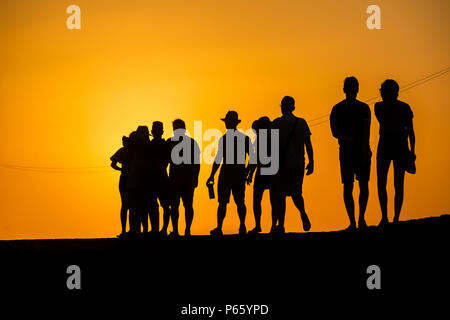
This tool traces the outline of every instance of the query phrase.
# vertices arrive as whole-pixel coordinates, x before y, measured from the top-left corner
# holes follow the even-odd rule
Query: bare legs
[[[351,182],[344,182],[344,189],[343,196],[346,209],[347,213],[349,217],[350,223],[349,229],[356,228],[355,210],[355,206],[353,196],[353,189],[354,185],[353,181]],[[359,181],[360,192],[359,197],[359,227],[362,228],[366,226],[365,219],[365,213],[368,201],[369,194],[368,181]]]
[[[387,185],[387,178],[391,160],[377,159],[378,190],[378,194],[382,216],[380,224],[382,226],[388,224],[388,212],[387,207],[388,199],[386,187]],[[394,223],[399,221],[400,214],[403,202],[404,194],[404,181],[405,171],[398,160],[394,160],[394,186],[395,190],[394,205],[394,209],[395,213],[394,218]]]

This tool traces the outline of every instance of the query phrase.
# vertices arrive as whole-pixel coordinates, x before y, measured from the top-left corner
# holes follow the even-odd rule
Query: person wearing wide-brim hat
[[[251,145],[250,138],[243,133],[237,130],[237,125],[241,122],[236,111],[228,111],[225,117],[221,119],[225,124],[227,131],[219,140],[219,145],[210,177],[207,181],[207,186],[214,184],[214,178],[215,174],[221,165],[217,189],[219,205],[217,213],[218,215],[218,222],[217,227],[210,232],[212,236],[222,236],[222,227],[226,212],[227,205],[230,199],[231,193],[233,193],[233,197],[236,204],[240,222],[239,235],[246,234],[245,219],[246,214],[245,197],[245,181],[247,170],[246,165],[247,157],[249,154]],[[234,154],[231,160],[229,154]],[[243,146],[238,144],[244,144]]]
[[[228,111],[225,117],[220,119],[225,122],[227,125],[227,123],[231,125],[229,126],[237,126],[241,121],[238,117],[238,113],[235,111]]]

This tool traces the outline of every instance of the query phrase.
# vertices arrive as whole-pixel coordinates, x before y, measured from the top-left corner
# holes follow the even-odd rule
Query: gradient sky
[[[57,173],[16,170],[0,167],[0,239],[95,237],[110,237],[120,232],[118,183],[119,173],[109,168],[109,158],[121,145],[121,136],[129,133],[141,124],[150,125],[155,119],[165,122],[165,138],[171,137],[171,120],[181,116],[192,131],[194,120],[202,120],[204,129],[212,128],[225,129],[220,119],[230,109],[237,110],[242,120],[240,127],[247,131],[254,119],[266,115],[272,119],[280,115],[279,105],[284,94],[296,98],[296,115],[309,120],[328,114],[334,104],[343,99],[342,83],[345,76],[354,75],[360,80],[360,100],[366,100],[377,95],[380,84],[386,78],[396,79],[401,86],[450,66],[450,24],[448,17],[450,2],[446,0],[345,1],[257,0],[97,1],[9,1],[0,2],[0,157],[0,165],[15,165],[39,167],[101,167],[91,172]],[[406,194],[401,219],[412,219],[448,213],[450,131],[448,127],[450,72],[439,78],[400,94],[400,99],[410,104],[415,114],[418,174],[406,176]],[[342,198],[337,141],[332,138],[328,123],[310,120],[317,172],[304,180],[304,197],[314,231],[328,231],[346,228],[348,221]],[[208,198],[205,182],[212,167],[203,164],[195,200],[194,234],[206,234],[215,226],[217,202]],[[371,145],[374,153],[367,218],[368,224],[378,224],[380,215],[376,192],[375,153],[378,136],[378,124],[373,115]],[[82,23],[81,30],[67,30],[65,9],[74,2],[81,7]],[[368,30],[366,9],[371,3],[381,6],[382,30]],[[237,233],[238,222],[235,204],[230,203],[224,226],[224,233]],[[301,225],[298,213],[289,201],[286,222],[287,232],[300,231]],[[270,229],[268,193],[263,199],[263,230]],[[254,228],[251,188],[247,188],[248,228]],[[389,215],[393,215],[393,188],[390,174]],[[180,229],[184,229],[184,211],[181,210]]]

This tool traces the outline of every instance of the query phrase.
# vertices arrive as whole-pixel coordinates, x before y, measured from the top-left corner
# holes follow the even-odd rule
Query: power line
[[[20,165],[0,164],[0,168],[10,169],[14,170],[23,171],[35,172],[42,173],[100,173],[111,172],[108,166],[97,166],[75,167],[49,167],[27,166]],[[399,91],[402,92],[413,89],[418,86],[422,85],[443,75],[450,72],[450,67],[447,67],[437,72],[431,74],[423,78],[413,81],[402,87]],[[328,122],[328,119],[324,119],[330,115],[329,113],[308,121],[310,122],[322,120],[310,125],[311,127],[320,125]],[[380,97],[380,95],[371,98],[364,101],[366,103],[370,102]]]
[[[404,92],[414,88],[432,80],[433,80],[449,72],[450,72],[450,67],[446,67],[446,68],[422,78],[409,83],[401,88],[400,88],[399,92]],[[323,119],[328,117],[330,115],[329,113],[308,121],[311,122]],[[376,96],[371,98],[364,101],[362,102],[368,103],[378,98],[380,98],[380,94]],[[315,126],[328,122],[328,119],[309,125],[312,126],[310,127]]]

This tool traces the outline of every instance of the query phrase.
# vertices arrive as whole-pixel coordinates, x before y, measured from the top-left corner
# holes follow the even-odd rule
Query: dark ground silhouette
[[[179,314],[179,307],[188,304],[209,305],[250,303],[269,304],[271,312],[269,319],[289,319],[303,315],[303,308],[309,308],[313,305],[329,306],[333,303],[342,303],[341,307],[345,307],[345,300],[357,298],[365,301],[371,308],[371,313],[389,308],[401,309],[400,298],[408,297],[423,298],[447,292],[449,281],[448,273],[450,265],[447,258],[449,238],[450,215],[402,222],[384,229],[372,227],[362,231],[342,232],[287,233],[282,237],[276,237],[266,234],[254,237],[250,236],[226,235],[220,238],[205,236],[159,240],[145,239],[128,240],[118,239],[76,239],[0,241],[0,271],[2,292],[8,292],[9,297],[29,296],[32,301],[54,301],[55,296],[66,303],[94,303],[97,307],[101,298],[116,299],[120,297],[129,301],[143,301],[146,315],[166,314],[161,319],[183,319]],[[82,288],[79,292],[66,290],[66,267],[72,264],[79,265],[82,271]],[[366,288],[367,267],[374,264],[381,267],[381,291],[371,291]],[[112,311],[118,306],[107,305],[105,311]]]

